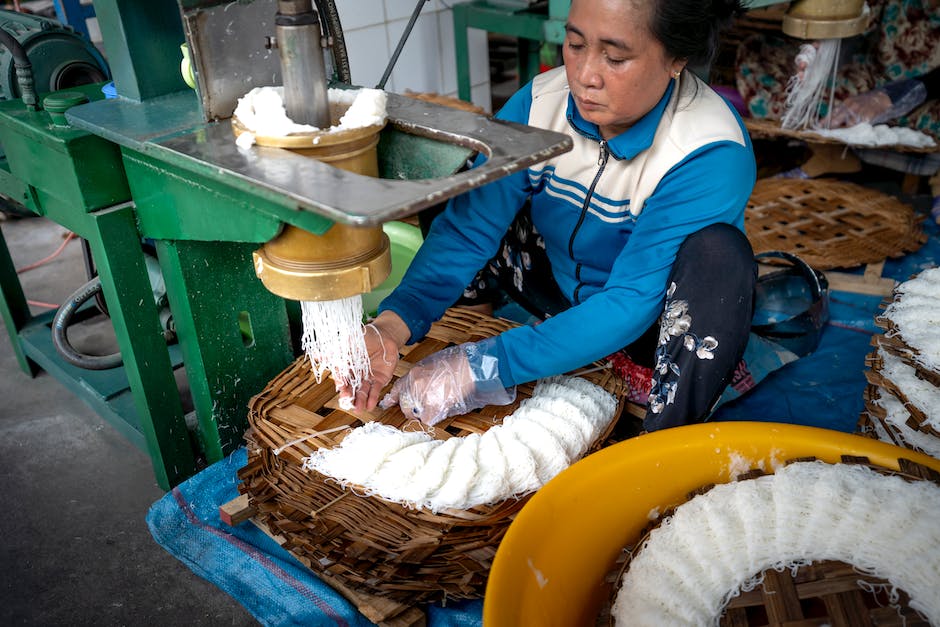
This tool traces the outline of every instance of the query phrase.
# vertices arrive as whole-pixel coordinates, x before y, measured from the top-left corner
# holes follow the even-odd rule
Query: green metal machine
[[[9,155],[11,176],[7,187],[38,213],[63,224],[90,240],[124,363],[120,377],[127,391],[119,404],[107,389],[89,394],[91,374],[65,367],[36,347],[43,323],[31,319],[5,247],[0,248],[0,290],[5,321],[25,371],[35,364],[58,375],[150,454],[159,485],[169,488],[242,444],[248,401],[295,358],[295,347],[290,331],[292,303],[270,293],[255,276],[251,254],[289,225],[319,236],[336,224],[365,228],[406,217],[458,193],[570,149],[567,137],[389,94],[388,123],[379,142],[380,179],[354,174],[279,148],[255,147],[246,151],[236,147],[230,119],[237,98],[256,86],[299,83],[302,95],[316,92],[311,82],[327,79],[297,68],[308,63],[308,54],[323,54],[335,80],[344,52],[336,49],[343,40],[332,3],[295,0],[214,1],[193,0],[97,0],[95,6],[119,97],[102,100],[92,87],[80,90],[90,101],[65,109],[63,125],[53,121],[54,111],[28,111],[19,100],[0,104],[0,138]],[[166,346],[140,250],[141,238],[154,243],[179,344]],[[184,416],[172,370],[183,365],[194,405],[194,416]],[[188,88],[179,73],[181,44],[185,41],[191,54],[198,89]],[[476,150],[487,155],[487,163],[471,172],[457,171]],[[306,46],[306,53],[285,68],[283,47]]]
[[[506,0],[474,0],[453,5],[458,94],[461,99],[471,100],[471,85],[469,59],[468,29],[473,28],[520,38],[519,77],[521,87],[539,72],[539,52],[542,45],[559,45],[563,43],[565,34],[565,24],[572,0],[548,0],[544,2],[533,2]]]

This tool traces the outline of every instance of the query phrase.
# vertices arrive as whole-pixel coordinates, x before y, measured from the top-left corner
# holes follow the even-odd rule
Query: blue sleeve
[[[390,310],[398,314],[412,331],[409,343],[423,339],[432,323],[439,319],[447,308],[453,305],[476,274],[497,252],[501,240],[531,191],[527,170],[522,170],[481,187],[473,189],[450,200],[445,210],[433,222],[429,233],[396,289],[380,303],[379,311]],[[495,118],[526,124],[532,100],[531,83],[512,96]],[[478,155],[475,166],[483,162],[486,157]]]
[[[756,178],[756,167],[751,146],[722,142],[707,146],[690,155],[668,173],[648,200],[625,247],[617,258],[605,287],[579,304],[536,326],[515,328],[501,334],[494,348],[500,360],[500,379],[508,386],[574,370],[611,354],[630,344],[646,331],[662,312],[668,277],[680,246],[689,235],[711,224],[726,223],[744,229],[744,211]]]

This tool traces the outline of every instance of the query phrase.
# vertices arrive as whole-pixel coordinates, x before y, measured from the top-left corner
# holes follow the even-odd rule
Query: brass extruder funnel
[[[253,253],[255,272],[267,289],[284,298],[305,301],[337,300],[358,294],[370,292],[387,278],[391,270],[391,258],[389,241],[381,226],[357,227],[336,223],[321,236],[287,224],[278,235]],[[345,170],[368,176],[378,177],[377,144],[382,125],[330,132],[322,131],[279,137],[256,136],[255,141],[260,145],[289,149]],[[236,119],[232,120],[236,136],[247,131]]]
[[[869,13],[866,9],[864,0],[796,0],[790,6],[783,18],[782,29],[785,34],[802,39],[838,39],[850,37],[864,32],[869,23]]]

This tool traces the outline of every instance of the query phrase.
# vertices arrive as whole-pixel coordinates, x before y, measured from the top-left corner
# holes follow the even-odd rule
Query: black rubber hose
[[[80,238],[83,256],[83,260],[86,271],[86,276],[89,281],[98,276],[92,255],[90,245],[87,239]],[[100,313],[108,316],[109,314],[103,295],[99,290],[95,297],[96,305]]]
[[[0,42],[11,54],[13,58],[22,99],[29,110],[37,110],[37,100],[32,73],[31,63],[25,50],[20,42],[4,28],[0,28]]]
[[[74,315],[81,305],[101,291],[101,285],[100,278],[96,277],[68,296],[67,302],[60,307],[53,318],[52,329],[53,344],[60,356],[67,362],[77,367],[92,370],[104,370],[119,367],[122,363],[122,358],[119,352],[109,355],[98,356],[79,353],[71,345],[67,336],[67,330]]]
[[[332,54],[335,67],[336,78],[342,83],[351,85],[352,83],[348,56],[339,15],[333,0],[315,0],[317,10],[327,27],[329,35],[332,39]]]

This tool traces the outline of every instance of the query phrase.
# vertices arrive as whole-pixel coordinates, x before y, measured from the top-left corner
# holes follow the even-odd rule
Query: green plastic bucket
[[[368,319],[377,316],[377,309],[381,301],[397,287],[423,241],[419,227],[405,223],[392,221],[383,225],[383,230],[389,238],[392,258],[391,271],[387,279],[372,291],[363,295],[363,310]]]

